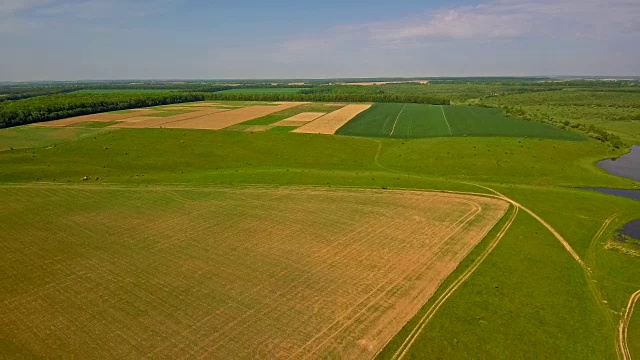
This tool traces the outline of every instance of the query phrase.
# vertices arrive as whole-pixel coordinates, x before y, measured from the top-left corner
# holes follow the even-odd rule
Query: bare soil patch
[[[212,108],[206,108],[208,109],[193,112],[164,117],[136,117],[125,119],[123,122],[110,126],[114,128],[150,128],[169,127],[164,125],[191,119],[193,119],[227,111],[226,109]]]
[[[326,115],[326,113],[320,112],[303,112],[290,117],[273,124],[273,126],[299,126],[303,125],[320,117]]]
[[[85,122],[104,122],[119,121],[140,116],[142,114],[149,115],[160,112],[156,110],[142,108],[140,109],[131,109],[131,112],[122,114],[114,113],[101,113],[81,116],[33,124],[33,126],[46,127],[60,127]]]
[[[332,112],[313,121],[293,131],[299,133],[329,134],[333,134],[341,127],[358,114],[368,109],[372,105],[364,104],[351,104]]]
[[[214,130],[223,129],[247,121],[301,105],[307,103],[303,102],[283,102],[273,106],[253,106],[227,111],[223,113],[216,113],[209,115],[186,120],[173,122],[166,124],[166,127],[171,128],[207,129]]]
[[[2,278],[0,337],[9,348],[53,358],[62,353],[69,357],[122,358],[337,358],[356,359],[371,358],[412,318],[449,274],[497,222],[507,209],[506,201],[474,196],[424,192],[303,188],[278,188],[190,189],[182,187],[116,188],[83,186],[75,187],[38,185],[19,187],[0,187],[0,197],[5,203],[22,205],[0,210],[5,227],[0,235],[0,260],[10,277]]]

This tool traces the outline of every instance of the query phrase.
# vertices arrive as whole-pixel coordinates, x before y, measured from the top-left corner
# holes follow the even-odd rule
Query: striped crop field
[[[339,129],[336,134],[341,135],[395,138],[461,137],[468,136],[495,137],[519,137],[542,138],[570,140],[579,140],[584,139],[581,135],[546,124],[512,118],[505,116],[500,109],[465,106],[449,106],[414,104],[382,103],[376,103],[368,110],[361,113]]]
[[[507,211],[506,201],[476,196],[426,192],[305,188],[198,188],[159,186],[145,188],[110,186],[9,185],[0,187],[2,230],[0,237],[0,267],[5,275],[0,283],[0,358],[56,358],[61,354],[69,358],[372,358],[419,311],[440,285]]]

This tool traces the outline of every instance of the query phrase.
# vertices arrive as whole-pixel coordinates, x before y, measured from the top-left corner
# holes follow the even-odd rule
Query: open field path
[[[484,261],[498,244],[512,224],[517,216],[519,209],[515,206],[509,218],[500,231],[478,258],[464,273],[449,286],[444,291],[419,321],[415,327],[407,337],[391,359],[400,359],[404,357],[422,331],[430,320],[444,303],[475,271]]]
[[[629,324],[633,315],[634,310],[636,303],[640,297],[640,290],[637,290],[631,297],[627,306],[623,317],[620,323],[619,332],[619,338],[620,350],[622,354],[622,360],[632,360],[632,356],[629,349],[628,344],[628,330]]]
[[[473,183],[461,182],[465,184],[477,186],[483,188],[492,192],[503,199],[518,207],[527,213],[535,219],[556,237],[556,238],[576,261],[585,271],[589,272],[591,271],[577,253],[565,239],[556,230],[539,216],[529,209],[525,207],[521,204],[511,199],[497,191],[488,187]]]
[[[597,285],[595,277],[597,276],[596,257],[596,249],[599,241],[611,223],[619,214],[614,214],[605,220],[592,239],[590,243],[585,257],[585,261],[589,266],[590,271],[585,272],[589,289],[596,301],[598,307],[601,311],[607,321],[610,332],[615,332],[616,325],[612,315],[612,310],[608,305],[600,289]],[[620,350],[622,347],[620,342],[617,339],[615,348],[618,358],[622,358]]]
[[[396,117],[396,118],[393,125],[392,130],[390,134],[391,135],[393,135],[394,132],[399,118],[404,111],[406,107],[406,105],[403,106],[403,107]]]
[[[604,304],[602,296],[598,288],[594,284],[592,270],[560,233],[537,214],[523,205],[490,187],[468,182],[455,181],[459,183],[479,187],[490,192],[492,194],[472,192],[452,192],[462,194],[471,194],[498,198],[507,201],[516,208],[513,215],[514,219],[519,210],[523,210],[541,224],[554,236],[585,272],[590,289],[596,301],[603,311],[611,326],[613,320]],[[417,337],[445,300],[459,287],[460,283],[456,281],[449,287],[426,313],[393,356],[394,359],[402,359]],[[615,349],[620,359],[627,360],[632,359],[628,349],[627,340],[627,330],[636,302],[640,296],[640,290],[631,297],[624,317],[620,324],[619,339]],[[383,170],[399,173],[401,172],[382,165],[379,160],[382,149],[382,142],[375,139],[369,139],[379,144],[374,159],[374,163]],[[605,231],[618,214],[614,214],[605,221],[594,237],[590,246],[590,250]],[[465,274],[461,275],[462,282],[472,274]],[[507,231],[508,227],[501,229],[501,234]],[[484,259],[488,254],[483,254],[480,259]],[[409,176],[420,177],[412,174],[405,174]],[[513,219],[506,223],[510,225]],[[495,247],[492,242],[491,250]],[[587,255],[588,258],[595,255]],[[476,268],[475,264],[472,268]]]
[[[446,115],[444,111],[444,107],[442,106],[440,106],[440,107],[442,111],[443,117],[447,126],[450,135],[453,135],[451,129],[450,125],[447,119]]]

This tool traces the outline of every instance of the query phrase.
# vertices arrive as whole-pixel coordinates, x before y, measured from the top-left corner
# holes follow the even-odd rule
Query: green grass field
[[[71,127],[55,128],[44,128],[24,126],[0,130],[0,151],[14,149],[46,147],[68,141],[76,140],[86,136],[96,135],[104,130],[99,127],[84,123],[72,128]]]
[[[617,228],[640,214],[640,202],[578,189],[585,186],[631,188],[638,185],[630,180],[611,176],[593,165],[597,160],[621,154],[596,140],[575,141],[571,132],[546,133],[547,125],[532,123],[535,127],[513,126],[513,134],[524,129],[531,132],[514,137],[447,136],[419,139],[389,139],[382,135],[370,135],[378,138],[279,133],[277,128],[258,133],[164,129],[49,129],[26,127],[0,130],[0,149],[19,144],[29,149],[0,151],[0,202],[46,222],[49,216],[81,224],[83,217],[101,210],[117,216],[138,210],[148,214],[171,205],[181,209],[200,200],[208,188],[239,189],[255,185],[344,187],[488,192],[473,183],[496,189],[535,212],[559,232],[591,270],[589,277],[547,229],[525,212],[519,212],[511,228],[478,270],[445,302],[409,349],[407,358],[549,358],[616,359],[615,344],[620,313],[633,292],[640,289],[640,259],[606,247]],[[33,226],[30,234],[22,235],[21,242],[44,238],[38,264],[29,262],[25,254],[20,276],[0,281],[1,293],[8,294],[9,283],[47,287],[54,277],[83,264],[59,260],[72,258],[81,250],[93,255],[96,262],[111,251],[127,257],[127,250],[144,250],[135,240],[120,248],[106,238],[101,241],[85,241],[81,226],[55,232],[40,232]],[[403,111],[394,130],[402,134],[445,131],[441,121],[430,128],[415,120],[414,115],[437,119],[439,107],[377,104],[367,123],[359,123],[360,132],[373,128],[390,131],[387,118]],[[127,280],[113,274],[84,274],[98,287],[117,290],[121,307],[106,302],[91,318],[103,325],[110,317],[128,316],[158,319],[161,315],[150,294],[149,304],[138,308],[124,289]],[[486,131],[476,123],[503,124],[504,119],[483,109],[444,106],[452,131]],[[6,330],[0,329],[0,355],[22,352],[26,357],[35,354]],[[432,303],[428,303],[379,356],[389,359]],[[162,270],[159,262],[127,263],[142,289],[150,285],[137,276]],[[640,317],[636,312],[629,333],[629,345],[637,358],[640,341]],[[476,260],[488,243],[484,242],[470,254],[445,284],[449,284]],[[79,244],[64,253],[58,247],[72,231]],[[201,214],[184,212],[184,218],[166,221],[215,220]],[[16,237],[7,232],[0,234],[0,246],[16,246]],[[4,218],[0,223],[5,228],[19,229],[19,224]],[[198,297],[192,292],[205,287],[185,287],[183,296]],[[36,207],[37,201],[53,201],[56,207]],[[616,213],[600,237],[595,237],[602,225]],[[183,231],[198,234],[199,227],[184,225]],[[185,269],[197,269],[204,264],[184,262]],[[194,311],[190,316],[204,318],[210,313]],[[65,324],[64,312],[60,310],[59,322],[51,325]],[[147,294],[142,290],[134,296],[142,300]],[[106,196],[95,198],[94,188]],[[8,274],[8,260],[0,266]],[[539,135],[558,138],[533,138],[537,130]],[[145,331],[134,336],[156,336]],[[92,221],[103,221],[103,216],[93,216]],[[126,334],[133,330],[123,327],[119,330]],[[211,278],[202,278],[203,284],[210,284]],[[202,293],[203,304],[211,298]],[[54,186],[56,191],[37,188]],[[184,252],[200,254],[195,248]],[[59,130],[75,132],[54,134]],[[167,234],[158,230],[158,238]]]
[[[523,137],[574,140],[581,140],[585,138],[577,133],[565,131],[550,125],[506,117],[497,109],[463,106],[442,106],[411,104],[385,104],[379,103],[373,105],[370,109],[360,114],[339,129],[336,134],[343,135],[377,137],[404,138],[449,137],[471,136],[480,137]]]

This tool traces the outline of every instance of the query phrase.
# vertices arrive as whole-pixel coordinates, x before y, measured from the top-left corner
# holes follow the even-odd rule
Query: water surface
[[[616,159],[610,159],[601,161],[597,163],[599,167],[614,175],[620,176],[635,180],[640,182],[640,146],[633,146],[631,152]]]
[[[636,220],[634,220],[624,225],[624,227],[617,232],[621,235],[625,235],[640,240],[640,219]]]
[[[587,190],[595,191],[607,194],[625,197],[631,199],[635,200],[640,201],[640,190],[613,189],[611,188],[584,188]]]

